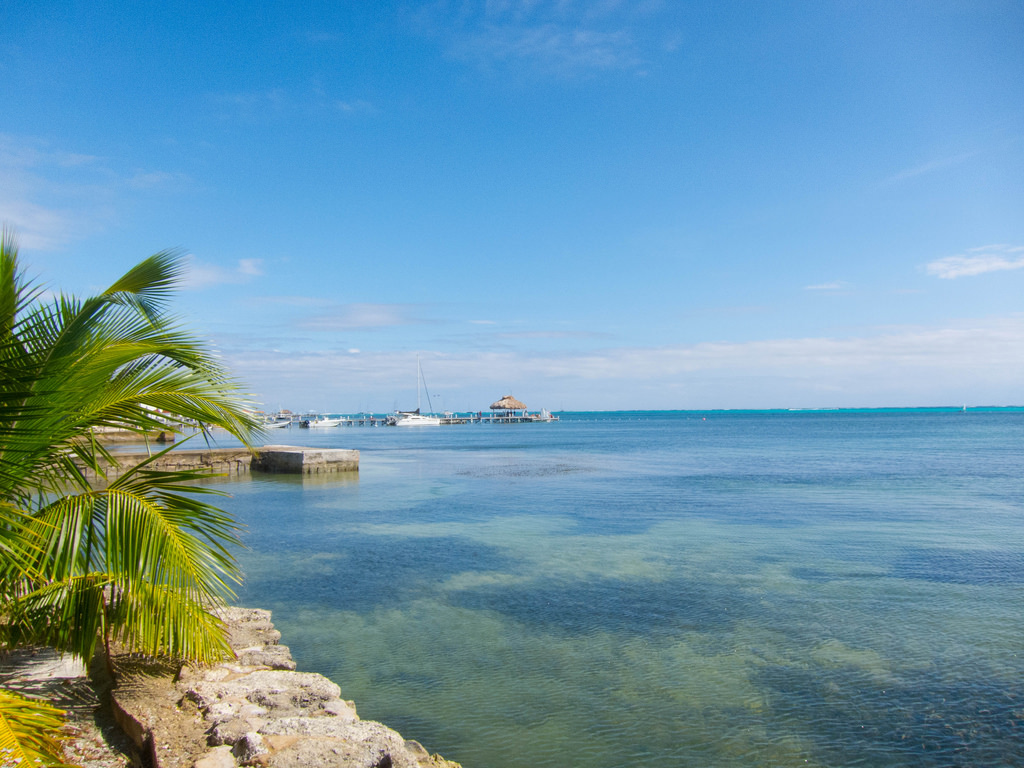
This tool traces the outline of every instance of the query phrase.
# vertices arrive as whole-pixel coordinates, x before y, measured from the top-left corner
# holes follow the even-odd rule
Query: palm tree
[[[62,766],[59,730],[63,722],[63,712],[43,702],[30,700],[11,692],[0,690],[0,765],[11,765],[28,766],[42,764],[53,766]]]
[[[175,252],[161,252],[144,260],[99,295],[82,300],[64,295],[49,299],[22,273],[13,236],[5,230],[0,242],[0,646],[41,643],[88,661],[101,640],[108,648],[114,640],[135,651],[181,659],[212,660],[230,653],[222,624],[209,610],[233,596],[231,585],[241,578],[229,548],[236,543],[234,521],[202,498],[214,491],[194,487],[203,472],[163,472],[152,469],[152,458],[108,483],[89,483],[87,470],[104,479],[105,465],[117,462],[97,438],[105,427],[145,434],[158,430],[180,431],[184,422],[225,428],[249,447],[259,425],[245,410],[236,385],[209,349],[167,315],[166,302],[184,266]]]

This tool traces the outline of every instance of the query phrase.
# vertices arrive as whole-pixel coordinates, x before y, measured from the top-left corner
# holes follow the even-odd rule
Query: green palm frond
[[[46,580],[16,599],[9,608],[8,643],[39,642],[87,659],[91,657],[99,630],[149,654],[162,653],[187,659],[193,645],[206,657],[220,655],[225,647],[221,625],[201,619],[204,608],[221,605],[234,596],[233,587],[242,576],[228,547],[239,546],[236,523],[226,514],[200,497],[220,492],[187,485],[209,474],[194,471],[164,472],[135,468],[105,489],[60,497],[38,513],[28,528],[39,543],[35,571],[44,573]]]
[[[95,573],[40,588],[18,601],[9,621],[3,628],[3,640],[13,645],[41,644],[81,658],[91,658],[101,637],[120,642],[124,647],[147,655],[204,662],[211,662],[232,657],[225,624],[210,612],[213,605],[193,599],[171,585],[140,582],[128,587],[108,579],[106,574]]]
[[[133,268],[110,287],[104,295],[112,300],[139,309],[147,318],[156,319],[163,310],[174,288],[181,280],[184,270],[181,251],[177,250],[165,250],[146,259]]]
[[[103,467],[116,459],[97,439],[97,431],[107,427],[144,433],[177,428],[181,419],[226,429],[249,446],[260,432],[236,384],[213,352],[166,313],[168,302],[185,266],[180,253],[167,250],[142,261],[99,295],[83,299],[62,294],[46,302],[20,269],[14,237],[5,231],[0,242],[0,634],[2,643],[42,642],[89,659],[99,637],[119,639],[144,652],[210,658],[225,652],[223,628],[204,610],[228,599],[241,576],[230,549],[238,545],[236,525],[192,484],[206,473],[157,473],[147,461],[98,490],[89,484],[83,466],[102,479]]]
[[[42,702],[29,699],[6,690],[0,689],[0,765],[27,768],[31,766],[48,766],[52,768],[75,768],[64,761],[61,743],[63,739],[60,729],[64,724],[63,711]]]
[[[130,592],[125,592],[113,607],[110,617],[111,637],[126,646],[151,656],[158,656],[209,663],[235,657],[229,643],[226,625],[210,611],[214,606],[189,600],[176,590],[163,585],[141,584]]]
[[[92,659],[97,643],[106,630],[106,601],[112,585],[108,575],[100,573],[91,573],[42,586],[28,593],[9,604],[5,623],[0,625],[0,641],[9,646],[42,645],[81,659]]]
[[[162,311],[168,292],[180,274],[182,263],[174,252],[164,252],[144,261],[99,296],[82,301],[64,295],[48,303],[31,303],[29,289],[20,278],[13,248],[7,244],[0,265],[0,279],[8,278],[0,288],[0,497],[15,497],[24,502],[36,487],[55,490],[68,481],[83,489],[87,485],[71,459],[74,452],[89,464],[94,455],[88,448],[93,429],[107,427],[145,432],[176,428],[159,414],[159,410],[201,424],[222,426],[249,446],[259,427],[246,411],[237,386],[206,346],[174,324]]]

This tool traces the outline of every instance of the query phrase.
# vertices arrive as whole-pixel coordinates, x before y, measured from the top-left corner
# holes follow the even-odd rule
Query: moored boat
[[[416,426],[440,426],[442,422],[440,417],[433,414],[422,414],[420,404],[420,388],[422,383],[422,389],[426,393],[429,407],[430,397],[422,371],[418,354],[417,356],[417,381],[416,385],[417,395],[417,409],[413,411],[399,411],[388,417],[387,424],[393,426],[411,427]]]
[[[391,426],[410,427],[417,426],[441,426],[441,418],[437,416],[421,414],[418,408],[416,411],[408,412],[398,412],[388,419],[388,424]]]
[[[300,427],[310,428],[333,427],[337,427],[341,424],[342,420],[341,418],[335,418],[317,417],[319,418],[308,419],[300,422]]]

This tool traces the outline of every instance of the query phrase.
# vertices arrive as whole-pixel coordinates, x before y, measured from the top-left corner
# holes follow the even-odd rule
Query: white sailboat
[[[398,411],[389,420],[389,425],[405,427],[420,426],[441,426],[441,418],[431,414],[421,414],[420,386],[422,382],[422,389],[426,392],[429,406],[430,398],[422,372],[419,357],[417,355],[417,382],[416,386],[417,396],[417,409],[413,411]]]

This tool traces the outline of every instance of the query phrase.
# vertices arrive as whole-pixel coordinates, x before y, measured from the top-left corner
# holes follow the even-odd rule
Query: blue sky
[[[5,37],[0,64],[0,219],[17,231],[23,259],[51,287],[81,293],[100,289],[149,253],[176,246],[189,255],[190,275],[175,308],[196,331],[212,340],[238,378],[269,408],[385,411],[414,404],[418,353],[437,409],[479,410],[509,392],[534,408],[571,409],[920,406],[1024,404],[1024,6],[1019,2],[673,2],[653,0],[439,0],[435,2],[129,3],[7,0],[0,8]]]

